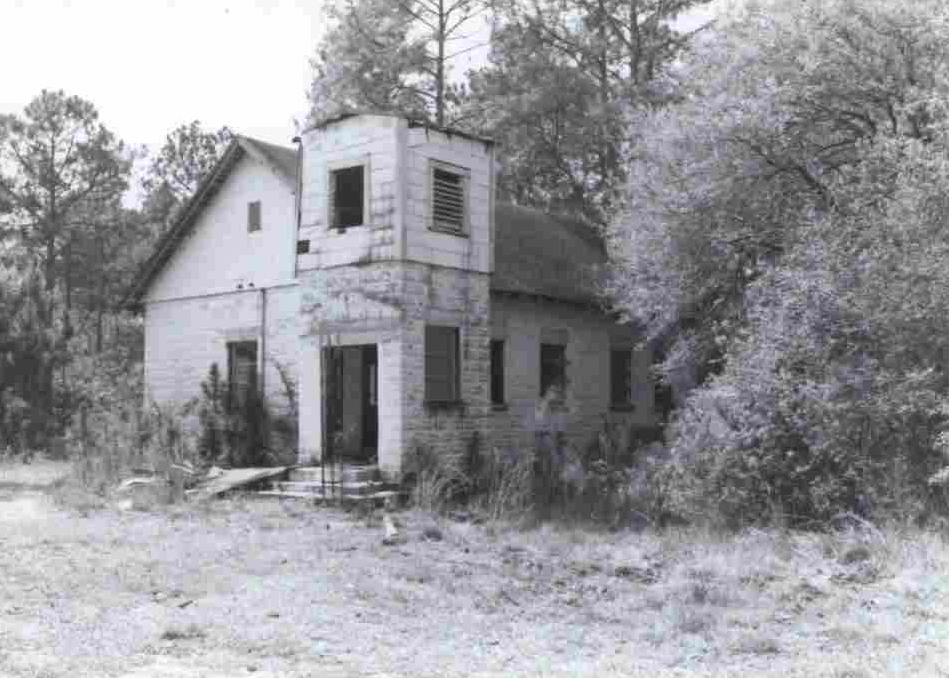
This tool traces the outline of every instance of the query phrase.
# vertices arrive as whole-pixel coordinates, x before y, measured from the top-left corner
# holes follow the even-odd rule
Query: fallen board
[[[267,468],[247,468],[226,470],[223,474],[213,478],[186,492],[187,495],[200,499],[213,497],[228,491],[282,474],[291,467],[269,467]]]

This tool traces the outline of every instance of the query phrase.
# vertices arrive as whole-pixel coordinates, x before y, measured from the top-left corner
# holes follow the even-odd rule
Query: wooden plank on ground
[[[234,489],[283,474],[290,467],[269,467],[267,468],[246,468],[226,470],[223,474],[211,479],[187,492],[188,496],[193,496],[200,499],[213,497]]]

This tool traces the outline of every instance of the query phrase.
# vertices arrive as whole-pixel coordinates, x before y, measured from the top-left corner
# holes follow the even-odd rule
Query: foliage
[[[201,383],[201,394],[194,402],[198,423],[197,450],[202,464],[221,464],[232,467],[253,467],[279,464],[288,451],[292,454],[296,449],[297,414],[295,408],[295,391],[292,380],[284,380],[284,394],[290,400],[285,412],[280,410],[251,388],[239,399],[232,396],[226,381],[222,378],[217,363],[211,363],[206,379]]]
[[[612,292],[623,310],[645,326],[652,346],[666,348],[665,377],[678,385],[681,409],[672,433],[674,503],[680,511],[716,513],[735,525],[781,515],[800,525],[845,510],[923,514],[943,507],[925,482],[942,464],[934,444],[945,423],[944,337],[949,309],[945,195],[949,177],[946,110],[949,23],[942,3],[838,0],[822,3],[755,3],[701,44],[700,54],[682,64],[682,77],[691,84],[679,104],[641,116],[626,215],[610,227],[610,251],[615,265]]]
[[[194,120],[189,123],[179,125],[169,133],[159,151],[151,158],[145,175],[140,182],[145,195],[145,212],[163,223],[167,222],[177,209],[193,196],[201,182],[212,170],[233,137],[231,130],[225,126],[213,131],[204,129],[200,121]]]
[[[602,224],[610,214],[624,180],[631,135],[638,132],[628,124],[631,112],[659,107],[676,95],[679,87],[671,66],[689,47],[693,36],[674,30],[674,21],[680,14],[708,0],[651,1],[631,3],[624,0],[506,0],[498,3],[489,65],[471,75],[471,93],[466,105],[478,128],[499,141],[502,154],[501,188],[519,202],[551,210],[577,214]]]
[[[44,445],[60,432],[71,414],[69,368],[72,361],[70,345],[77,332],[88,332],[100,351],[115,296],[133,265],[126,252],[128,244],[136,241],[138,233],[129,214],[118,205],[127,184],[133,154],[103,125],[93,104],[78,97],[44,90],[18,115],[0,116],[0,188],[5,216],[0,225],[0,279],[0,351],[7,362],[0,374],[0,390],[8,390],[29,407],[20,409],[20,429],[25,432],[30,445]]]
[[[198,412],[200,427],[198,450],[201,457],[205,462],[214,463],[224,456],[225,434],[227,426],[226,416],[227,394],[226,383],[222,380],[217,363],[212,363],[209,369],[207,378],[201,383],[201,397]]]
[[[414,444],[403,461],[403,483],[412,488],[414,505],[428,511],[439,512],[467,497],[471,486],[471,479],[467,462],[469,455],[443,450],[439,450],[420,444]]]
[[[326,12],[332,26],[318,47],[316,57],[311,61],[313,80],[309,94],[311,123],[316,123],[347,111],[362,110],[404,113],[443,126],[457,124],[456,106],[464,95],[464,88],[450,81],[450,61],[468,49],[456,50],[452,47],[485,8],[480,0],[340,0],[328,5]]]

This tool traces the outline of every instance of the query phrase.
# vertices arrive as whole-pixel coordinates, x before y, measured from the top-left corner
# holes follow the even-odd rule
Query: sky
[[[306,91],[310,78],[309,60],[323,31],[321,0],[4,0],[0,2],[0,113],[18,113],[43,89],[62,89],[94,103],[104,124],[128,143],[155,146],[177,125],[197,119],[210,129],[226,125],[243,134],[288,146],[295,132],[294,117],[302,118],[306,111]]]
[[[0,113],[19,113],[42,89],[61,90],[93,102],[106,126],[128,143],[157,148],[171,129],[195,119],[214,130],[225,124],[238,133],[289,146],[296,130],[293,119],[303,119],[307,109],[306,92],[311,76],[309,61],[324,30],[323,0],[0,0]],[[483,52],[469,52],[455,68],[463,71],[485,58]],[[706,16],[707,12],[683,20],[683,27],[690,27]]]

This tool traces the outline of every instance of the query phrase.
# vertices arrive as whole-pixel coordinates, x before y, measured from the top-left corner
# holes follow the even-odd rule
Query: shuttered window
[[[467,192],[466,188],[467,176],[435,166],[432,170],[432,229],[455,233],[461,233],[465,232],[467,209]]]
[[[342,229],[349,227],[365,224],[365,165],[358,165],[329,171],[328,199],[330,227]]]
[[[428,325],[425,330],[425,400],[429,402],[454,402],[460,400],[459,330],[454,327]]]
[[[632,351],[628,349],[611,350],[610,357],[610,375],[611,405],[615,408],[629,408],[631,404],[632,382]]]
[[[248,232],[260,231],[262,228],[261,213],[261,202],[259,201],[248,202],[248,219],[247,228]]]
[[[231,407],[242,407],[247,401],[248,394],[254,392],[257,387],[257,342],[253,341],[227,343],[228,357],[228,391]]]
[[[504,382],[504,340],[492,340],[490,347],[490,360],[491,378],[490,391],[492,404],[497,405],[502,405],[505,403]]]
[[[562,395],[566,385],[566,369],[565,346],[557,344],[541,344],[540,387],[541,398],[547,396],[549,391],[556,390]]]

